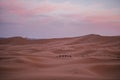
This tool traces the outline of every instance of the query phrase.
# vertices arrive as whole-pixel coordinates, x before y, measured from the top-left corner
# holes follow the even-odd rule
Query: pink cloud
[[[43,14],[52,12],[56,10],[56,6],[49,4],[45,4],[38,6],[38,7],[31,10],[32,13],[35,14]]]
[[[79,7],[73,4],[65,2],[66,3],[54,3],[50,2],[46,1],[48,2],[44,1],[46,2],[41,2],[41,4],[35,8],[30,11],[34,14],[47,14],[51,13],[56,12],[59,14],[60,13],[67,13],[65,12],[72,13],[77,12],[81,9]]]
[[[95,25],[102,26],[116,26],[120,27],[120,15],[110,15],[108,12],[108,15],[103,14],[105,15],[99,15],[87,17],[86,16],[85,21],[86,21]]]
[[[0,7],[5,11],[9,13],[18,15],[19,16],[23,16],[23,18],[27,16],[32,17],[34,15],[41,14],[45,14],[49,15],[49,13],[53,13],[53,15],[55,11],[58,17],[62,17],[64,20],[68,21],[72,21],[72,20],[76,22],[77,23],[81,22],[82,21],[86,23],[88,23],[99,26],[120,26],[120,15],[114,15],[114,12],[113,12],[109,10],[104,10],[98,8],[98,7],[102,6],[101,5],[97,6],[98,5],[91,6],[91,8],[79,5],[73,4],[68,2],[60,3],[53,3],[49,1],[44,1],[42,2],[38,5],[32,9],[33,8],[29,9],[27,8],[25,3],[24,3],[19,0],[11,0],[7,1],[1,1],[0,3]],[[44,23],[47,22],[48,22],[52,19],[47,18],[43,18],[45,19],[42,19]],[[89,13],[91,9],[95,12],[96,12],[95,15],[91,13]],[[57,18],[52,16],[53,18],[57,20]],[[101,10],[101,14],[99,11],[99,10]],[[97,9],[97,8],[99,9],[98,11]]]
[[[100,14],[102,15],[99,14],[93,15],[79,14],[75,14],[63,15],[64,18],[68,18],[68,20],[75,21],[77,23],[83,22],[94,25],[95,26],[116,26],[120,27],[120,15],[113,15],[112,13],[108,13],[106,14]]]
[[[110,14],[106,15],[105,14],[103,15],[99,15],[87,17],[87,20],[93,22],[103,22],[116,21],[120,21],[120,15],[108,15]]]
[[[48,3],[44,2],[42,3],[38,6],[32,9],[33,8],[29,9],[27,8],[25,3],[22,2],[17,0],[11,0],[7,1],[2,1],[0,2],[0,6],[2,9],[3,10],[7,13],[19,15],[17,16],[25,16],[23,17],[28,16],[30,16],[38,14],[46,14],[47,12],[47,14],[56,10],[57,10],[55,5],[51,4],[53,3]]]
[[[25,4],[17,0],[10,0],[8,1],[2,1],[0,2],[0,6],[2,9],[2,10],[6,11],[6,13],[16,14],[20,16],[23,15],[21,16],[25,15],[29,15],[28,11],[29,12],[25,7]]]

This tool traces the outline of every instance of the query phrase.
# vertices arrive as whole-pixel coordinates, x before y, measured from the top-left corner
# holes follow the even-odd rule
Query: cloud
[[[99,4],[87,5],[87,6],[81,3],[82,4],[76,4],[69,1],[65,1],[61,3],[57,3],[52,1],[46,1],[48,0],[42,1],[34,1],[34,4],[33,2],[33,1],[28,1],[30,2],[32,3],[27,3],[29,2],[27,1],[23,0],[25,1],[11,0],[8,1],[4,0],[4,1],[2,0],[0,3],[0,7],[5,10],[13,13],[19,15],[27,15],[31,14],[29,15],[42,14],[52,14],[50,13],[56,14],[54,13],[59,14],[70,14],[74,13],[77,14],[75,13],[79,14],[78,13],[86,15],[91,15],[100,14],[104,12],[104,14],[107,10],[107,12],[112,10],[110,9],[111,10],[105,9],[104,9],[103,5],[98,3]],[[34,5],[34,8],[33,6]]]
[[[16,15],[21,16],[25,16],[30,14],[29,11],[25,6],[25,4],[17,0],[11,0],[7,1],[5,0],[3,1],[4,0],[0,1],[0,4],[1,10],[7,13]]]
[[[31,3],[28,3],[28,1],[22,0],[8,0],[10,1],[5,0],[1,0],[0,3],[0,8],[2,12],[1,19],[0,21],[5,23],[5,21],[9,23],[10,22],[19,22],[27,24],[32,21],[36,23],[37,24],[51,23],[58,22],[60,25],[61,23],[68,24],[85,24],[85,23],[89,25],[90,24],[97,26],[120,26],[120,16],[118,12],[118,8],[111,9],[107,9],[103,7],[105,6],[99,3],[96,3],[92,5],[85,5],[81,3],[78,4],[70,2],[71,1],[64,1],[59,3],[57,2],[47,0],[43,1],[34,1],[32,0]],[[40,15],[46,15],[46,17],[38,16]],[[34,7],[31,6],[35,5],[34,6]],[[36,16],[38,17],[35,17]]]
[[[120,15],[113,15],[109,14],[105,14],[103,15],[99,15],[86,17],[85,20],[85,21],[93,24],[97,26],[111,26],[116,27],[114,26],[120,27]]]
[[[52,4],[46,2],[42,2],[41,4],[40,2],[40,5],[30,11],[34,14],[46,14],[54,11],[55,9],[56,11],[56,6]]]

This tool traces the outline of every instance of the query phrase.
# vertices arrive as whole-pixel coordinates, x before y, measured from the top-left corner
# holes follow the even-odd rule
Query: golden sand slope
[[[5,39],[0,39],[0,80],[120,80],[120,38],[119,36],[115,37],[111,37],[95,35],[88,35],[86,36],[71,38],[54,39],[32,40],[27,39],[18,37]]]

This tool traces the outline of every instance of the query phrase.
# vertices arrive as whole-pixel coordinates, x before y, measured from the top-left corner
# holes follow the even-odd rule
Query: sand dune
[[[89,35],[78,37],[70,38],[50,39],[29,39],[20,37],[6,38],[1,38],[0,41],[0,80],[120,80],[120,36],[105,36],[95,35],[91,34],[93,35]]]

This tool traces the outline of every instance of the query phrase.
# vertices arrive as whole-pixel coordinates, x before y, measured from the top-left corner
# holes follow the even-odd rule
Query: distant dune
[[[0,38],[0,80],[120,80],[120,36],[103,36],[92,34],[90,35],[83,36],[77,37],[64,38],[44,39],[31,39],[19,37],[5,38]]]

